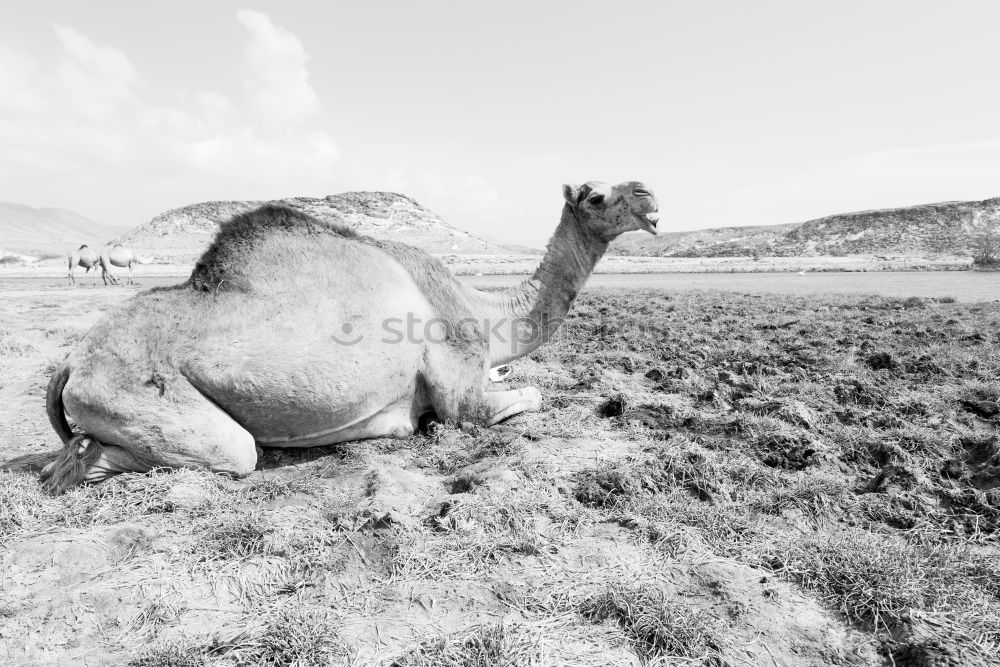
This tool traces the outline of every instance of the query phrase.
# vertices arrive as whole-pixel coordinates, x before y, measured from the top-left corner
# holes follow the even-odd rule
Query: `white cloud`
[[[138,223],[132,216],[155,214],[168,205],[179,205],[204,199],[230,197],[267,197],[329,191],[340,153],[333,139],[322,125],[322,112],[317,95],[308,83],[307,55],[301,41],[260,12],[240,11],[236,17],[249,33],[242,70],[245,99],[233,99],[221,91],[164,91],[143,77],[124,52],[112,46],[99,44],[71,26],[54,25],[55,42],[61,49],[57,62],[40,62],[8,45],[0,44],[0,199],[39,205],[75,206],[91,216],[131,209],[127,219],[104,219],[110,223]],[[167,106],[159,101],[166,98],[179,100]]]
[[[123,95],[128,93],[127,86],[136,80],[136,71],[124,53],[110,46],[97,46],[89,38],[70,26],[54,25],[53,29],[58,40],[69,58],[63,65],[67,81],[73,78],[91,83],[103,84],[108,89],[94,92],[106,94],[116,90]]]
[[[266,14],[251,10],[239,10],[237,14],[238,19],[250,33],[251,39],[245,50],[245,85],[251,104],[260,117],[272,122],[295,122],[308,118],[317,111],[319,105],[318,98],[308,81],[307,61],[308,57],[301,43],[293,34],[282,28],[274,25]]]

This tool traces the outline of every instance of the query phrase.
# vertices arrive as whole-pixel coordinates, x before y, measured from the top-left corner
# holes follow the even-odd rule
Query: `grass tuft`
[[[610,583],[605,591],[582,602],[578,610],[587,619],[596,623],[612,621],[621,627],[637,653],[645,660],[668,658],[688,660],[693,664],[722,665],[721,642],[715,621],[703,611],[676,603],[662,591],[644,586],[629,586]]]
[[[392,667],[527,667],[544,664],[539,633],[518,625],[501,624],[476,626],[462,635],[452,635],[439,637],[426,641],[418,647],[392,663]]]
[[[296,607],[285,607],[277,610],[261,625],[246,632],[234,641],[234,645],[228,655],[239,665],[253,665],[261,667],[302,667],[328,665],[344,661],[350,654],[327,610]]]
[[[961,618],[963,610],[992,609],[994,614],[1000,614],[1000,586],[996,582],[996,566],[987,555],[963,546],[905,542],[862,531],[854,531],[846,534],[804,536],[777,546],[763,547],[763,562],[806,588],[813,590],[843,613],[850,621],[867,630],[892,633],[906,627],[913,611],[953,610]],[[966,616],[971,625],[978,625],[975,612]],[[1000,632],[994,626],[992,632],[1000,641]]]
[[[151,648],[128,662],[128,667],[206,667],[209,663],[209,655],[210,647],[200,644],[191,643],[183,641],[175,641]]]

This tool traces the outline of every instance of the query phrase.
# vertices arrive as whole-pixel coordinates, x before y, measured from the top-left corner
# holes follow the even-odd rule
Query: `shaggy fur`
[[[98,462],[103,449],[96,440],[85,435],[81,434],[71,438],[64,448],[59,453],[51,468],[47,468],[42,474],[43,490],[53,495],[58,495],[83,483],[90,467]],[[88,443],[81,453],[80,446],[84,442]]]
[[[248,264],[253,262],[256,249],[270,236],[292,234],[305,237],[313,237],[321,235],[334,235],[344,238],[357,238],[357,234],[346,226],[322,221],[299,211],[285,206],[269,204],[237,216],[221,224],[213,242],[199,259],[187,283],[192,289],[209,292],[220,291],[239,291],[248,292],[252,290],[252,275],[248,270]]]

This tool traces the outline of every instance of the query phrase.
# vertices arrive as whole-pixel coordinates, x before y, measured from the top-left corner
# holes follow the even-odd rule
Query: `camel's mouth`
[[[655,212],[651,212],[638,216],[644,229],[655,236],[657,233],[657,225],[659,218],[659,214]]]

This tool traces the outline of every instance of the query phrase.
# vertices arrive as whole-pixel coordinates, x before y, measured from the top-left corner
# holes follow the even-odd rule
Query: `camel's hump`
[[[186,286],[192,289],[209,292],[224,291],[247,291],[261,269],[258,265],[260,258],[255,256],[256,247],[264,240],[276,234],[304,236],[334,235],[376,248],[403,267],[428,299],[438,316],[450,318],[454,321],[470,316],[471,308],[464,290],[450,271],[437,259],[422,250],[402,243],[375,239],[357,233],[345,225],[324,221],[287,206],[268,204],[257,209],[241,214],[222,224],[214,240],[198,261]],[[264,267],[272,271],[276,267]]]
[[[272,204],[267,204],[256,209],[237,215],[221,224],[213,241],[198,260],[189,280],[189,285],[196,289],[211,291],[224,283],[226,289],[239,289],[247,286],[241,285],[243,270],[261,242],[275,235],[296,235],[300,236],[333,235],[348,239],[358,239],[363,238],[345,225],[324,221],[287,206]]]
[[[330,233],[349,238],[357,238],[358,234],[345,225],[334,222],[324,221],[288,206],[276,204],[266,204],[258,208],[238,215],[221,224],[212,246],[237,244],[241,245],[256,238],[276,232],[285,233],[299,233],[303,234]]]

